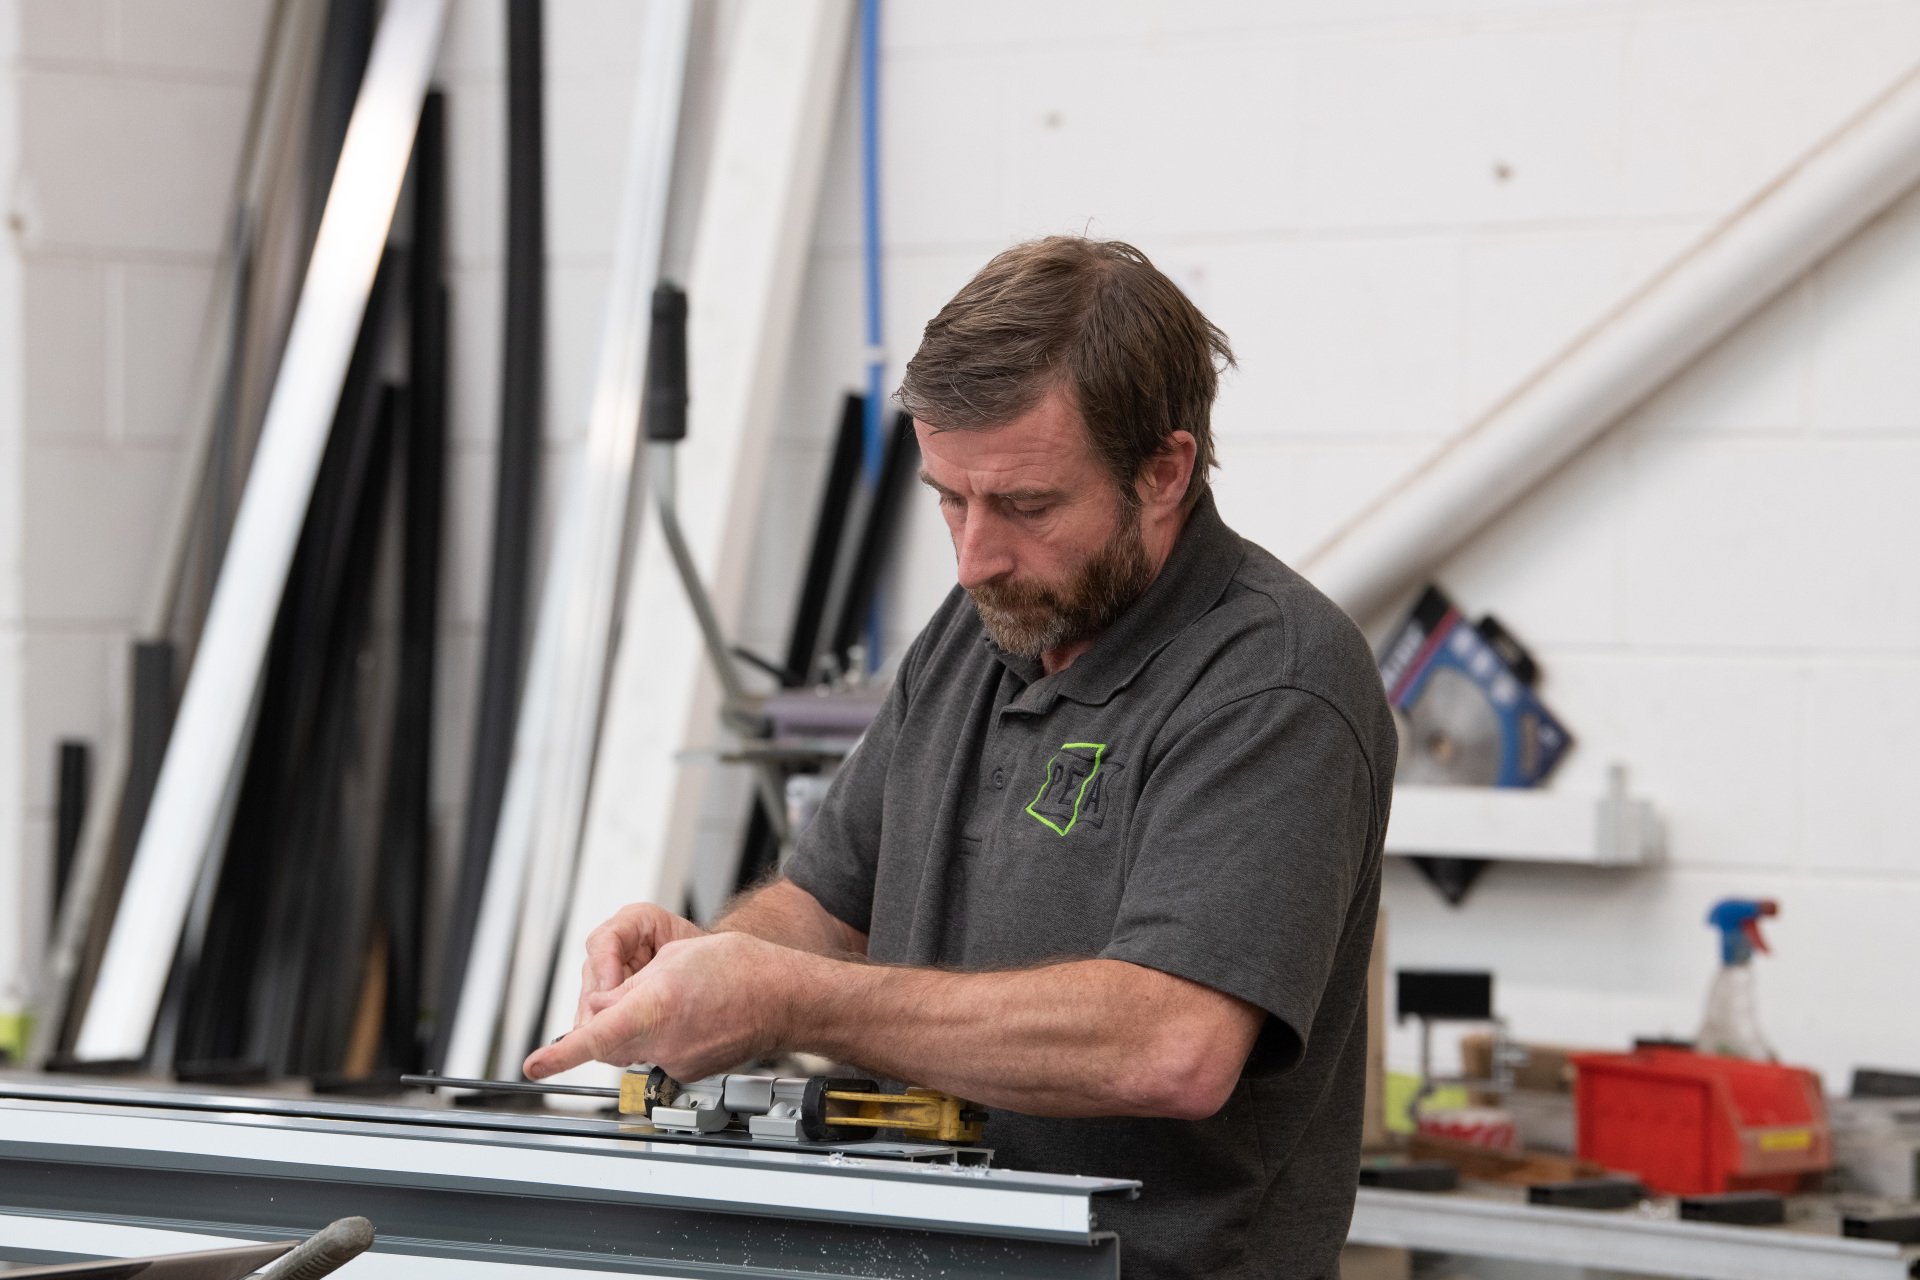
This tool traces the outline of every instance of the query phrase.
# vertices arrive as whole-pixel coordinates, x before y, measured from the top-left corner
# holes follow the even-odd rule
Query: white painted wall
[[[993,252],[1018,237],[1081,228],[1139,242],[1228,330],[1242,360],[1219,405],[1221,502],[1230,522],[1291,558],[1920,56],[1920,6],[1906,0],[1050,0],[972,4],[886,0],[884,128],[888,341],[896,374],[926,318]],[[1668,816],[1673,865],[1650,873],[1494,868],[1462,909],[1447,909],[1404,867],[1387,878],[1395,965],[1489,965],[1521,1034],[1606,1044],[1645,1030],[1690,1031],[1714,961],[1703,913],[1726,893],[1774,893],[1784,905],[1760,979],[1763,1016],[1781,1051],[1843,1079],[1855,1061],[1920,1065],[1902,974],[1919,959],[1920,849],[1904,792],[1920,761],[1920,594],[1908,577],[1920,472],[1920,200],[1879,221],[1456,559],[1443,580],[1468,607],[1498,611],[1540,654],[1548,699],[1582,738],[1561,781],[1591,785],[1617,759]],[[263,7],[241,0],[9,0],[23,40],[16,68],[24,154],[11,200],[24,306],[21,430],[10,432],[2,395],[0,494],[0,865],[44,857],[56,737],[96,737],[124,696],[124,631],[141,596],[226,199]],[[451,100],[456,449],[441,707],[453,742],[465,742],[477,665],[498,393],[502,59],[500,0],[461,0],[442,67]],[[584,424],[641,15],[621,0],[549,3],[550,489]],[[751,642],[779,647],[837,399],[863,372],[854,96],[844,94],[763,523]],[[889,586],[889,636],[896,651],[951,581],[950,555],[931,507],[917,511]],[[468,761],[462,745],[438,761],[443,840],[454,829]],[[744,798],[715,793],[704,849],[736,838]],[[23,504],[24,573],[5,572],[8,513]]]
[[[22,897],[23,878],[5,871],[22,863],[21,836],[25,826],[22,756],[25,727],[18,712],[23,692],[21,592],[21,506],[24,496],[19,352],[21,339],[21,269],[15,237],[0,234],[0,937],[19,940],[29,910]],[[19,26],[16,12],[0,9],[0,173],[11,173],[17,161],[18,135]],[[26,950],[17,942],[0,944],[0,1017],[19,1012],[25,998],[23,966]]]
[[[6,155],[6,245],[20,325],[4,329],[6,425],[0,425],[0,448],[13,450],[0,474],[21,554],[15,572],[0,571],[0,598],[12,594],[12,625],[0,616],[0,644],[13,657],[13,684],[0,660],[0,740],[14,744],[13,806],[0,802],[0,900],[18,895],[0,942],[0,976],[37,965],[46,934],[57,741],[71,735],[98,742],[105,723],[123,721],[128,682],[127,635],[147,593],[164,512],[173,492],[190,380],[233,185],[268,7],[240,0],[9,0],[0,18],[14,34],[3,109],[17,121],[18,147]],[[8,771],[0,748],[0,783]]]
[[[1659,264],[1920,58],[1920,7],[1902,0],[1557,0],[1286,0],[1280,3],[949,5],[900,1],[887,5],[883,160],[891,359],[897,372],[926,318],[990,254],[1015,238],[1081,228],[1138,242],[1230,333],[1241,361],[1218,406],[1220,502],[1231,523],[1284,558],[1296,558],[1434,442],[1476,414]],[[1905,566],[1920,541],[1920,198],[1884,217],[1457,557],[1442,580],[1469,609],[1496,611],[1538,651],[1548,699],[1582,739],[1558,780],[1593,787],[1617,760],[1666,814],[1673,864],[1647,873],[1494,867],[1462,908],[1448,908],[1403,864],[1388,873],[1393,965],[1493,968],[1500,1004],[1524,1036],[1605,1046],[1646,1031],[1692,1032],[1715,959],[1704,913],[1721,895],[1777,895],[1776,960],[1761,960],[1762,1015],[1780,1050],[1843,1085],[1854,1063],[1920,1064],[1906,975],[1920,959],[1920,834],[1906,790],[1920,766],[1920,595]],[[857,179],[850,98],[821,220],[784,449],[801,491],[768,494],[766,645],[774,643],[835,397],[861,376]],[[917,513],[889,598],[896,642],[909,635],[951,581],[950,555],[931,506]],[[1390,1045],[1396,1066],[1413,1064],[1404,1031]]]

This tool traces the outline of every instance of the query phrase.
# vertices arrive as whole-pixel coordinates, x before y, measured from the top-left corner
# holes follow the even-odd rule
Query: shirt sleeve
[[[910,649],[878,714],[853,751],[842,761],[815,816],[799,837],[785,869],[785,876],[816,899],[830,914],[863,933],[871,933],[871,918],[881,833],[880,821],[891,757],[907,711],[914,649]]]
[[[1270,1014],[1248,1067],[1257,1073],[1291,1069],[1300,1059],[1358,887],[1364,883],[1375,837],[1370,767],[1348,722],[1326,701],[1302,690],[1281,688],[1256,693],[1216,709],[1180,734],[1151,769],[1136,810],[1131,868],[1109,943],[1101,955],[1180,976],[1252,1003]]]

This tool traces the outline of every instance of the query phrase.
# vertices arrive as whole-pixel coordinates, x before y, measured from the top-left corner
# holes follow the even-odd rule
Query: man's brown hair
[[[927,324],[920,347],[907,366],[897,399],[912,416],[937,431],[997,427],[1028,411],[1056,384],[1069,392],[1088,429],[1090,440],[1131,508],[1139,505],[1133,482],[1174,431],[1187,430],[1197,443],[1193,474],[1183,505],[1189,509],[1207,488],[1209,468],[1216,465],[1209,416],[1221,370],[1235,363],[1226,337],[1142,252],[1128,243],[1052,235],[1014,246],[996,256]]]

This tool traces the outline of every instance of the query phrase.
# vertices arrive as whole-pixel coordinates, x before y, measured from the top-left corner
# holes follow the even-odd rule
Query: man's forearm
[[[1118,961],[1084,960],[1020,971],[964,974],[925,969],[847,963],[817,956],[798,957],[782,976],[782,1003],[793,1019],[780,1038],[791,1048],[815,1052],[888,1078],[938,1088],[987,1105],[1049,1116],[1132,1115],[1202,1117],[1217,1111],[1236,1082],[1263,1015],[1252,1007],[1187,981]]]
[[[712,930],[741,932],[800,951],[825,956],[856,958],[866,953],[866,937],[826,911],[809,893],[782,877],[733,899],[714,922]]]

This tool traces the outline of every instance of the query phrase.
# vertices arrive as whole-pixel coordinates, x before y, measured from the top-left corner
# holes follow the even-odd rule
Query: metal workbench
[[[1519,1193],[1491,1190],[1431,1193],[1361,1188],[1349,1236],[1352,1243],[1699,1280],[1909,1280],[1920,1257],[1920,1248],[1841,1236],[1831,1213],[1777,1227],[1728,1226],[1676,1219],[1671,1201],[1649,1203],[1638,1209],[1601,1211],[1529,1205]]]
[[[783,1151],[669,1141],[612,1119],[248,1096],[219,1096],[18,1078],[0,1082],[0,1260],[25,1262],[171,1251],[304,1235],[335,1218],[363,1214],[379,1231],[374,1250],[342,1269],[346,1277],[663,1276],[944,1276],[956,1280],[1018,1276],[1117,1277],[1120,1245],[1095,1219],[1101,1199],[1134,1194],[1137,1183],[836,1152]]]

